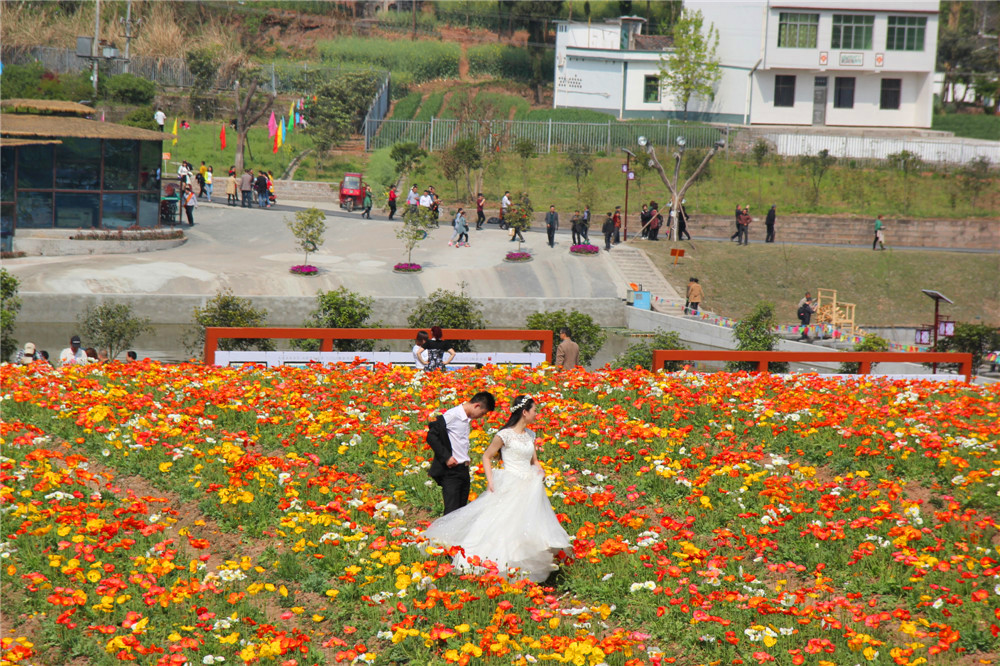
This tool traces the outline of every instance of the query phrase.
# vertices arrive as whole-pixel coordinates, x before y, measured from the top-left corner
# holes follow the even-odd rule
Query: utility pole
[[[130,66],[130,42],[133,35],[132,29],[134,25],[137,29],[143,20],[140,18],[133,21],[131,17],[132,0],[128,0],[126,17],[118,20],[124,25],[126,42],[125,44],[124,63],[123,71],[129,74]]]
[[[101,0],[96,0],[95,25],[95,29],[94,38],[92,46],[92,78],[94,94],[94,102],[96,103],[97,99],[98,85],[100,48],[99,44],[100,24]]]
[[[417,22],[416,15],[416,0],[411,0],[412,27],[411,41],[415,41],[416,39]]]

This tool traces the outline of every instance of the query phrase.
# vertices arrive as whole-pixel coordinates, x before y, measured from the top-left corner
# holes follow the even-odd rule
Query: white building
[[[930,0],[747,0],[739,2],[687,0],[684,8],[703,12],[706,26],[712,23],[721,35],[717,53],[722,69],[714,100],[691,98],[688,118],[725,123],[930,128],[932,116],[933,80],[937,43],[938,1]],[[669,52],[669,39],[642,35],[643,18],[624,17],[613,22],[596,25],[561,21],[557,28],[554,106],[587,108],[607,112],[623,119],[681,117],[681,108],[659,84],[660,57]]]

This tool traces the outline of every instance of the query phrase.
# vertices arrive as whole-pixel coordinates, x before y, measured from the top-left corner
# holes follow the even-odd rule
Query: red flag
[[[277,155],[279,148],[280,133],[276,133],[274,138],[274,142],[273,153]]]
[[[220,133],[221,149],[225,151],[226,145],[226,134],[225,125],[223,125]]]

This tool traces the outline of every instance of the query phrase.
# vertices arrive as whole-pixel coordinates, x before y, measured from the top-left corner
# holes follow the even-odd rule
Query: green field
[[[167,166],[167,173],[175,173],[180,160],[187,160],[196,167],[203,161],[212,166],[216,177],[215,192],[225,194],[221,178],[225,177],[235,158],[236,132],[230,127],[226,127],[226,149],[222,151],[220,143],[220,132],[224,123],[220,121],[216,123],[192,124],[190,130],[179,130],[176,145],[172,145],[171,139],[165,140],[163,150],[172,154]],[[273,153],[273,139],[269,138],[266,126],[250,128],[244,155],[246,166],[255,170],[262,169],[273,172],[276,178],[280,178],[293,159],[299,154],[313,145],[313,141],[298,129],[286,134],[286,142],[277,153]]]
[[[837,289],[839,300],[856,304],[856,324],[863,326],[922,326],[933,320],[933,303],[920,290],[934,288],[956,302],[943,311],[948,317],[959,321],[1000,325],[1000,255],[921,251],[897,251],[873,252],[869,249],[771,244],[754,244],[739,248],[728,241],[699,241],[692,242],[637,242],[636,246],[645,251],[672,285],[683,295],[689,277],[698,276],[705,293],[703,308],[734,319],[747,315],[758,301],[765,300],[775,304],[779,322],[795,323],[797,303],[807,289],[816,295],[818,288]],[[685,255],[675,267],[668,251],[673,247],[685,248]]]
[[[957,136],[961,137],[1000,141],[1000,116],[957,114],[943,114],[934,116],[931,129],[952,132]]]

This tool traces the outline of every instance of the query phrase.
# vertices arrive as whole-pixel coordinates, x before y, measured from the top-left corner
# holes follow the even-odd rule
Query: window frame
[[[882,78],[880,85],[880,110],[899,110],[901,107],[902,78]],[[887,95],[895,95],[895,106],[886,106],[886,100]],[[891,82],[895,82],[895,89],[887,89],[886,84]]]
[[[909,52],[923,52],[926,48],[926,28],[927,18],[922,16],[909,16],[889,15],[887,21],[886,50]],[[917,46],[917,39],[919,35],[919,46]],[[901,36],[902,45],[899,44]],[[898,26],[893,24],[899,22]]]
[[[819,21],[819,14],[796,12],[779,12],[779,18],[777,44],[777,48],[816,48],[818,43]],[[794,39],[789,38],[794,31]],[[811,27],[811,41],[809,31]]]
[[[853,109],[854,105],[856,89],[856,77],[851,76],[847,77],[836,76],[834,83],[833,108],[838,109]],[[848,94],[848,89],[847,82],[850,82],[849,89],[849,104],[845,103],[844,97]]]
[[[661,91],[660,77],[656,75],[644,75],[643,98],[643,103],[658,104],[662,102]],[[650,85],[650,81],[655,81],[655,100],[649,99]]]
[[[793,108],[795,101],[796,75],[775,75],[774,84],[774,93],[773,106],[783,108]],[[790,90],[790,95],[787,99],[788,103],[784,103],[786,100],[784,94],[779,98],[779,89],[784,92]],[[779,79],[784,79],[779,86]],[[789,87],[788,83],[789,78],[791,83]]]
[[[831,48],[841,50],[873,50],[873,39],[874,15],[868,14],[834,14],[832,18],[831,41]]]

